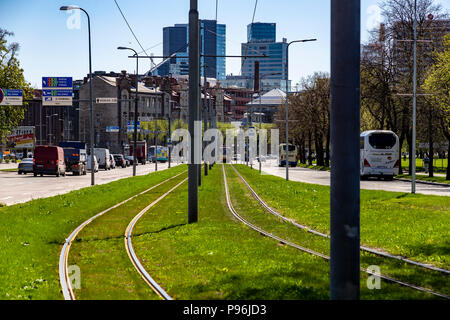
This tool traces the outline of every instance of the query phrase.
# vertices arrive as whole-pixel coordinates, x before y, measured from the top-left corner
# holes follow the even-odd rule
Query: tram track
[[[236,173],[252,194],[255,199],[270,213],[286,222],[290,223],[298,228],[306,231],[315,235],[325,238],[330,239],[330,236],[312,229],[310,227],[300,224],[293,220],[282,215],[267,204],[255,191],[236,169],[233,165],[231,165]],[[393,255],[365,246],[360,246],[360,250],[379,256],[385,257],[386,258],[393,259],[426,269],[450,275],[450,270],[445,269],[430,265],[418,262],[410,259],[395,255]]]
[[[137,214],[129,224],[126,230],[124,239],[125,245],[126,250],[129,257],[134,266],[143,279],[153,290],[157,294],[163,299],[168,300],[173,300],[173,298],[154,280],[146,270],[135,253],[134,248],[132,242],[132,233],[136,224],[141,217],[151,208],[167,196],[176,189],[186,182],[188,178],[186,178],[179,183],[146,207]]]
[[[232,203],[226,175],[225,165],[222,165],[223,175],[224,180],[227,205],[230,211],[235,218],[252,229],[258,232],[263,235],[271,238],[296,249],[313,255],[321,258],[327,261],[330,261],[330,257],[321,253],[315,251],[292,242],[284,239],[266,231],[259,227],[251,223],[238,214],[234,208]],[[368,274],[374,276],[376,276],[387,281],[419,291],[431,294],[444,299],[450,299],[450,296],[416,285],[387,276],[380,273],[374,273],[360,267],[360,271]],[[234,171],[236,169],[233,167]]]
[[[81,231],[92,222],[98,218],[138,197],[145,194],[186,173],[188,171],[183,171],[141,192],[136,194],[129,198],[93,216],[85,221],[74,230],[65,241],[60,253],[59,262],[59,275],[61,288],[65,300],[76,300],[76,299],[69,276],[69,268],[68,263],[70,250],[73,243]],[[169,191],[146,207],[147,211],[175,189],[176,188],[169,189]],[[185,179],[176,186],[177,187],[187,180]]]

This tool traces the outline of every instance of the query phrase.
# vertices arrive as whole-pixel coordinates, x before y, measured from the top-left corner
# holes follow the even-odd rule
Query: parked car
[[[120,154],[113,154],[113,155],[115,162],[116,166],[119,166],[123,168],[127,167],[127,162],[125,158]]]
[[[25,158],[19,163],[18,168],[18,173],[19,175],[23,173],[24,174],[33,172],[33,158]]]
[[[94,172],[98,172],[99,170],[99,165],[96,157],[94,154]],[[88,155],[87,160],[87,170],[90,171],[91,171],[91,155]]]
[[[94,148],[94,154],[97,158],[98,164],[100,169],[110,170],[111,168],[110,163],[109,150],[105,148]]]
[[[134,156],[125,156],[125,158],[129,163],[129,165],[133,165],[134,158],[132,157]]]
[[[43,145],[45,146],[36,146],[34,153],[34,158],[33,171],[35,178],[38,174],[42,177],[44,174],[60,176],[60,175],[65,176],[66,172],[66,168],[64,158],[64,150],[60,147]]]
[[[114,156],[111,154],[109,154],[110,160],[110,166],[113,170],[114,169],[116,168],[116,164]]]

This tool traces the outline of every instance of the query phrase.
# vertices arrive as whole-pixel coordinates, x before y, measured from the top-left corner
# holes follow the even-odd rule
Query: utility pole
[[[196,160],[196,149],[197,139],[195,129],[195,122],[198,117],[199,87],[200,79],[199,58],[200,54],[199,49],[199,23],[198,2],[197,0],[190,0],[189,23],[189,119],[190,147],[190,160],[188,163],[188,223],[194,223],[198,221],[198,176]]]
[[[154,142],[155,152],[154,150],[155,154],[155,173],[158,169],[157,162],[157,132],[158,134],[157,127],[157,117],[155,117],[155,131]],[[162,95],[162,99],[164,99],[164,95]]]
[[[206,69],[205,58],[203,63],[204,77],[204,86],[203,90],[204,94],[203,105],[203,134],[204,132],[204,135],[207,130],[207,112],[206,108],[207,104],[207,84]],[[208,167],[206,162],[205,160],[204,167],[204,175],[207,176],[208,174]],[[205,147],[203,142],[203,152]]]
[[[172,100],[170,100],[169,103],[168,123],[168,168],[171,168],[171,146],[172,142],[171,137],[171,122],[172,104]]]
[[[197,117],[196,121],[201,125],[202,121],[202,109],[201,104],[202,106],[201,89],[201,73],[202,42],[204,38],[201,35],[202,26],[201,28],[201,23],[200,21],[198,27],[199,29],[199,62],[198,66],[199,70],[199,77],[198,88],[199,92],[198,97],[198,106]],[[202,159],[202,154],[199,159],[199,164],[197,164],[198,182],[198,186],[201,186],[202,175],[201,171]],[[200,135],[199,146],[200,150],[202,150],[203,140],[201,136],[202,134],[201,127],[200,130]],[[204,63],[206,59],[204,56],[203,60],[203,64]],[[206,32],[206,30],[203,31]]]
[[[358,300],[360,296],[360,179],[359,172],[360,150],[359,142],[360,136],[360,0],[350,0],[346,1],[332,0],[331,5],[331,147],[333,153],[331,160],[331,197],[330,205],[331,217],[330,224],[331,228],[330,257],[330,295],[332,300]]]
[[[416,103],[417,93],[416,89],[417,83],[417,61],[416,63],[417,57],[417,0],[414,0],[414,18],[413,27],[414,31],[413,48],[413,94],[412,127],[412,154],[410,158],[412,162],[411,165],[412,172],[411,173],[411,193],[415,194],[416,166]]]

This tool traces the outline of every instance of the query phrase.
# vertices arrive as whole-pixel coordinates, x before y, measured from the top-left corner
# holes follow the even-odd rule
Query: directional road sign
[[[43,106],[72,106],[73,84],[72,77],[42,77],[42,86],[43,92],[42,96],[43,102]]]
[[[23,91],[19,89],[0,89],[0,105],[11,106],[21,106],[23,102]]]

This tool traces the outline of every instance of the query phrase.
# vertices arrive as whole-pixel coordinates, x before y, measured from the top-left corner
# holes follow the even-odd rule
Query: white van
[[[360,138],[360,175],[362,180],[372,176],[377,177],[382,177],[386,180],[392,180],[394,176],[398,175],[400,163],[399,156],[399,141],[398,137],[394,132],[385,130],[372,130],[361,133]]]
[[[99,166],[99,168],[107,170],[109,170],[111,169],[110,158],[110,154],[108,149],[102,148],[94,148],[94,154],[97,158]]]

